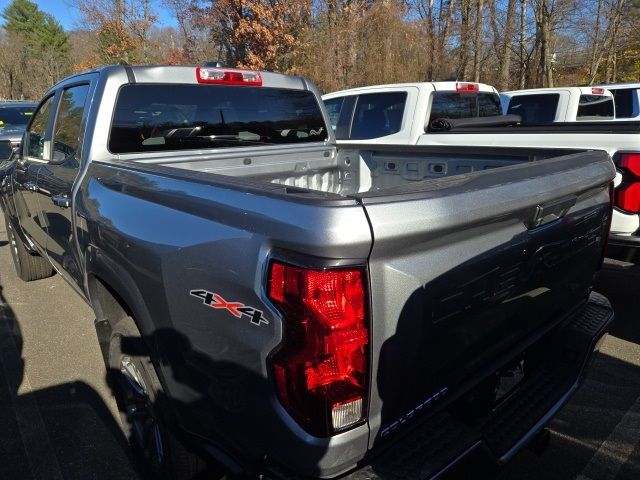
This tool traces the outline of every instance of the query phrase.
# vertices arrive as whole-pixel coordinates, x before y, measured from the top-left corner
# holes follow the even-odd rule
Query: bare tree
[[[483,18],[483,14],[484,0],[476,0],[476,5],[474,33],[474,45],[473,68],[473,77],[475,82],[480,81],[480,63],[481,65],[480,57],[482,49]]]

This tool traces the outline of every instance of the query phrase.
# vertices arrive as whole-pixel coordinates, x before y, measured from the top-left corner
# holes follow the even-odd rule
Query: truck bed
[[[299,146],[294,154],[288,154],[286,150],[263,149],[264,151],[249,150],[246,155],[220,155],[189,157],[138,159],[136,163],[169,167],[246,179],[252,182],[267,182],[284,186],[336,194],[344,197],[381,196],[394,192],[411,191],[425,191],[466,181],[469,174],[548,159],[587,153],[580,149],[545,149],[541,148],[408,146],[392,145],[368,145],[364,144],[338,148],[312,147],[302,152]],[[453,180],[448,177],[459,177]]]

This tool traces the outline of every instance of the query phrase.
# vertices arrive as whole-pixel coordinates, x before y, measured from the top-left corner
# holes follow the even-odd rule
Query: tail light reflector
[[[285,343],[273,357],[272,362],[278,397],[283,406],[304,429],[315,436],[328,436],[364,421],[366,401],[368,370],[367,347],[369,339],[366,310],[365,268],[341,268],[321,270],[306,269],[274,261],[270,269],[268,296],[284,316],[285,324]]]
[[[479,92],[479,84],[475,83],[463,83],[459,82],[457,83],[456,84],[456,91],[460,93],[472,93]]]
[[[254,71],[236,69],[205,67],[199,67],[195,70],[198,83],[213,84],[256,86],[262,86],[262,77],[260,72]]]
[[[604,95],[605,91],[605,88],[595,87],[591,89],[592,95]]]

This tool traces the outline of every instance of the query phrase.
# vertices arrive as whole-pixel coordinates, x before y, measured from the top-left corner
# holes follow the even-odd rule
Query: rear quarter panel
[[[285,251],[311,256],[364,262],[371,246],[371,233],[363,210],[352,199],[320,205],[233,189],[211,175],[212,183],[192,181],[93,161],[78,193],[76,212],[87,221],[80,240],[89,276],[106,272],[130,300],[143,333],[156,358],[162,382],[185,428],[215,444],[223,444],[238,458],[254,463],[268,456],[308,474],[334,473],[349,466],[366,452],[369,428],[363,426],[328,440],[311,437],[295,425],[276,400],[270,376],[269,355],[282,340],[282,319],[266,298],[267,265],[274,252]],[[235,316],[230,309],[210,307],[203,298],[190,294],[195,289],[217,294],[225,302],[240,304],[262,312],[263,322],[252,323],[250,315]],[[346,449],[329,449],[333,445],[349,445]]]

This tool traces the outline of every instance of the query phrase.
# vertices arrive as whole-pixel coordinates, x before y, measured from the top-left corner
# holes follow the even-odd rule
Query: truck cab
[[[613,94],[604,87],[564,87],[560,88],[541,88],[504,92],[500,94],[503,114],[512,114],[520,116],[523,124],[530,124],[554,122],[595,121],[613,120],[615,116],[615,108]]]
[[[497,90],[489,85],[478,83],[447,81],[380,85],[357,88],[330,93],[322,97],[330,118],[331,126],[339,142],[410,144],[416,144],[420,136],[424,135],[431,121],[438,118],[468,118],[497,116],[501,115],[500,100]]]
[[[640,83],[636,82],[629,83],[605,84],[594,86],[601,88],[605,88],[613,94],[615,106],[615,121],[635,121],[640,120]]]

